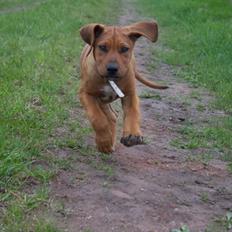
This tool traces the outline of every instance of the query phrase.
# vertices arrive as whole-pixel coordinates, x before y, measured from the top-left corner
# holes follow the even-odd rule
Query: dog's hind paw
[[[120,141],[120,142],[126,146],[129,146],[127,147],[140,144],[144,144],[145,143],[143,137],[144,136],[129,135],[130,136],[122,137]]]

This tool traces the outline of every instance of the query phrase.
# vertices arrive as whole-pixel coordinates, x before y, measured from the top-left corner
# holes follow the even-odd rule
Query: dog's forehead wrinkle
[[[130,44],[128,40],[128,37],[126,33],[121,27],[115,26],[107,26],[104,31],[98,39],[96,43],[103,44],[109,45],[110,44],[114,46],[114,47],[117,45],[121,46],[125,45],[127,46]]]

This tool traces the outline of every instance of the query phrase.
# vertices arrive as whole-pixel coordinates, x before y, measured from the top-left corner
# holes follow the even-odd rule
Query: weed
[[[208,193],[204,192],[202,194],[201,192],[200,198],[202,202],[207,203],[209,202],[209,198]]]
[[[178,229],[174,229],[170,231],[173,232],[190,232],[189,228],[187,227],[189,226],[183,225]]]
[[[41,220],[37,222],[36,223],[35,228],[35,232],[62,232],[56,228],[51,222],[46,222],[46,220]]]
[[[201,112],[205,111],[206,108],[205,107],[203,104],[198,104],[196,107],[197,110]]]
[[[205,165],[208,165],[209,164],[209,160],[210,162],[213,158],[213,156],[211,154],[205,153],[206,154],[202,153],[204,154],[190,155],[186,158],[186,161],[193,161],[191,162],[195,161],[200,162]]]
[[[186,149],[186,147],[184,143],[179,139],[173,139],[172,141],[171,139],[170,145],[175,147],[178,148],[182,149]]]
[[[202,145],[200,140],[196,137],[192,138],[191,139],[186,141],[187,142],[180,140],[182,139],[175,139],[171,140],[170,145],[171,145],[177,148],[182,149],[195,149]]]
[[[192,91],[190,95],[191,97],[200,101],[201,101],[201,97],[198,91]]]
[[[206,232],[227,232],[231,231],[232,227],[232,214],[231,212],[227,212],[225,216],[223,217],[216,218],[213,223],[210,224],[205,231]]]
[[[81,232],[95,232],[91,229],[87,228],[88,229],[85,229]]]
[[[227,230],[228,230],[232,229],[232,213],[231,212],[227,212],[225,219],[225,226]]]
[[[160,100],[162,99],[160,95],[158,94],[154,94],[146,92],[142,93],[140,95],[141,98],[151,99]]]

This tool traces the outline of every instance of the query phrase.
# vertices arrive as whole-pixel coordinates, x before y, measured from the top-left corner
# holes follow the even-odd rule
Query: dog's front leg
[[[139,103],[139,99],[135,92],[134,94],[125,97],[122,99],[122,103],[124,114],[124,116],[123,137],[121,139],[121,143],[125,145],[126,146],[131,146],[139,144],[143,144],[143,138],[140,129],[140,116]]]
[[[87,112],[87,115],[94,129],[96,134],[96,138],[95,138],[98,150],[101,152],[105,153],[109,153],[113,151],[113,144],[114,140],[108,120],[106,116],[102,110],[100,106],[100,103],[93,97],[85,93],[80,93],[80,99],[83,105]]]

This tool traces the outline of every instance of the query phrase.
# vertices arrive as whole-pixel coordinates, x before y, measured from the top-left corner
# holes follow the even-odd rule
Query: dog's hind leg
[[[87,114],[88,117],[94,129],[96,134],[96,138],[95,138],[98,150],[101,152],[105,153],[109,153],[113,151],[113,142],[112,129],[109,123],[109,121],[106,115],[102,109],[100,102],[90,95],[84,92],[80,92],[80,98],[81,102],[86,110]]]

